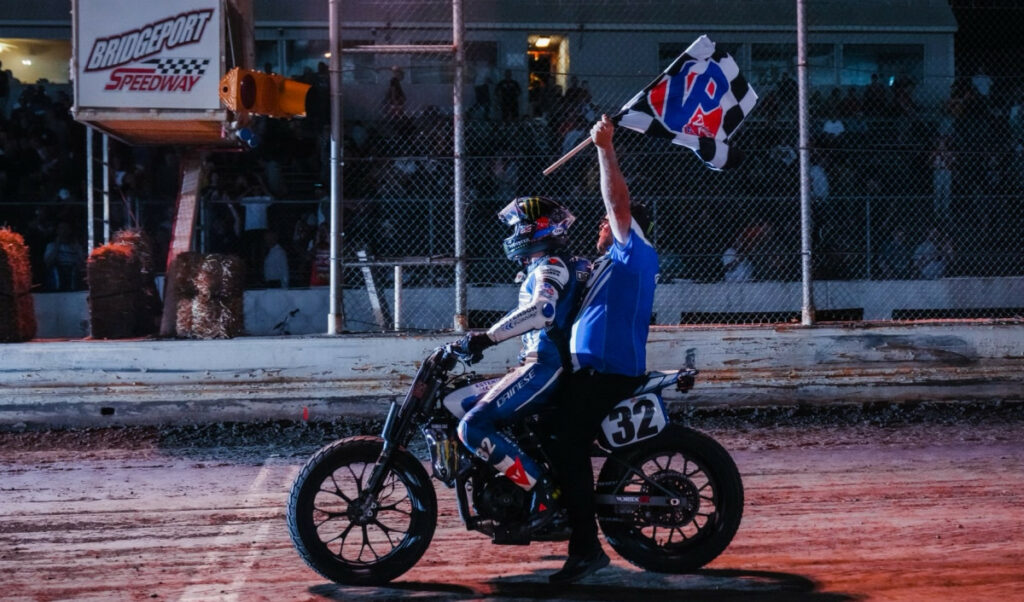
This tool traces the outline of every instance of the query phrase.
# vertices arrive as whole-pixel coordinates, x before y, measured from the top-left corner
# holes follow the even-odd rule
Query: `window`
[[[410,61],[411,83],[416,84],[451,84],[454,80],[454,53],[430,53],[428,54],[413,54]],[[413,44],[436,45],[440,43],[435,41],[420,41]]]
[[[414,54],[411,59],[411,84],[451,84],[454,80],[454,53],[440,53]],[[493,71],[494,67],[497,63],[497,42],[466,42],[465,59],[466,71],[463,77],[468,84],[474,82],[478,69],[489,69]],[[434,45],[450,44],[450,42],[433,40],[416,42],[413,44]]]
[[[255,44],[255,65],[258,70],[267,71],[274,73],[281,73],[282,70],[279,64],[279,44],[277,40],[257,40]]]
[[[378,77],[375,62],[375,54],[369,53],[343,53],[342,60],[342,82],[347,83],[377,83]],[[373,44],[372,40],[342,40],[343,48]]]
[[[807,49],[808,75],[808,83],[811,88],[818,87],[834,87],[837,81],[835,65],[835,46],[830,44],[810,44]]]
[[[0,42],[0,59],[3,63],[2,69],[11,71],[14,78],[22,83],[35,84],[41,79],[53,84],[68,84],[70,80],[71,43],[67,40],[58,40],[15,38],[2,38]]]
[[[327,64],[329,60],[328,56],[329,42],[323,39],[286,40],[286,65],[282,75],[292,78],[308,79],[317,73],[319,63]]]
[[[492,84],[500,80],[502,75],[496,73],[497,63],[497,42],[468,42],[466,45],[465,60],[468,70],[466,81],[482,83],[486,77],[492,77]]]
[[[321,62],[329,66],[329,41],[322,39],[312,40],[287,40],[286,45],[287,68],[283,72],[290,77],[299,77],[310,72],[316,73]],[[374,54],[370,53],[343,53],[341,64],[343,83],[377,83],[377,77]],[[342,40],[344,48],[374,44],[369,40]]]
[[[797,73],[797,48],[795,44],[753,44],[751,51],[751,62],[750,79],[757,87],[767,89],[777,83],[785,72],[795,80]],[[832,44],[811,44],[807,46],[808,82],[809,87],[830,86],[836,85],[835,62],[835,50]]]
[[[883,83],[890,85],[898,78],[905,77],[919,83],[923,80],[924,49],[922,45],[845,44],[842,48],[843,55],[840,85],[866,85],[870,83],[872,74],[877,73]]]

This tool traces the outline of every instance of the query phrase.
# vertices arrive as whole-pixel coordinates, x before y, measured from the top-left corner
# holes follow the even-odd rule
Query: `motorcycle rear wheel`
[[[340,440],[323,447],[304,466],[293,484],[287,507],[287,521],[292,541],[301,557],[312,569],[329,580],[345,585],[379,585],[391,581],[411,568],[422,556],[431,542],[437,522],[437,504],[435,491],[424,468],[416,458],[403,449],[394,451],[391,468],[384,477],[382,490],[374,497],[364,489],[383,447],[383,440],[377,437],[360,436]]]
[[[619,496],[665,496],[667,492],[680,503],[672,507],[654,507],[641,505],[630,512],[614,511],[608,506],[599,507],[599,523],[610,545],[629,562],[649,571],[669,573],[684,573],[696,571],[712,561],[726,549],[739,527],[743,509],[743,485],[734,462],[725,449],[712,438],[680,425],[671,425],[657,438],[617,455],[605,461],[599,475],[597,493]],[[629,467],[642,471],[643,479]]]

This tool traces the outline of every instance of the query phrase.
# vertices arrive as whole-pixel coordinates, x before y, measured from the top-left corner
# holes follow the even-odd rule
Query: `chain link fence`
[[[479,2],[465,6],[465,184],[469,327],[482,327],[515,304],[517,266],[503,257],[500,242],[508,234],[494,216],[514,196],[541,194],[563,201],[578,217],[571,236],[572,252],[591,256],[602,209],[594,151],[588,149],[548,177],[540,172],[587,135],[590,125],[604,113],[613,114],[702,33],[732,54],[761,100],[732,141],[747,155],[739,169],[712,172],[689,150],[624,129],[616,133],[617,151],[633,197],[650,206],[661,264],[655,323],[667,324],[798,322],[801,314],[801,240],[795,2],[711,3],[718,10],[694,12],[695,3],[665,3],[646,0],[530,2]],[[815,321],[901,320],[974,317],[1015,318],[1024,313],[1024,207],[1024,81],[1019,68],[1024,53],[1007,23],[1020,22],[1024,11],[1013,3],[875,2],[852,8],[830,2],[807,0],[812,266]],[[372,45],[451,45],[451,2],[363,0],[345,3],[343,70],[345,114],[344,213],[347,287],[365,288],[367,272],[359,259],[454,257],[452,84],[456,65],[451,52],[369,52]],[[389,293],[395,279],[401,280],[406,328],[451,328],[454,270],[450,265],[426,260],[395,273],[380,270],[377,285]],[[323,39],[257,44],[267,61],[282,56],[291,71],[317,71],[327,44]],[[314,136],[321,156],[327,142]]]

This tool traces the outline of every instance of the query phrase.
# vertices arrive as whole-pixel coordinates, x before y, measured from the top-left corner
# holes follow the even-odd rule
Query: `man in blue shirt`
[[[645,206],[631,203],[627,185],[619,167],[612,140],[614,129],[612,121],[605,115],[590,131],[599,159],[601,190],[607,216],[600,226],[597,248],[602,255],[595,263],[584,290],[581,305],[571,331],[570,348],[574,370],[562,409],[557,453],[553,454],[554,468],[560,476],[563,488],[563,500],[572,530],[568,550],[569,556],[563,568],[548,578],[553,583],[566,583],[578,580],[608,565],[609,561],[598,540],[593,489],[593,475],[589,451],[601,421],[615,403],[630,396],[639,385],[646,370],[646,344],[658,268],[658,256],[648,238],[650,222]]]

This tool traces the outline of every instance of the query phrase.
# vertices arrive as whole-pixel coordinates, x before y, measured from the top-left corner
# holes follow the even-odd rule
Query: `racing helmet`
[[[513,234],[503,240],[503,249],[508,259],[524,259],[539,252],[546,252],[565,247],[567,243],[567,233],[575,218],[565,205],[546,197],[530,196],[516,198],[497,214],[501,222],[514,228]]]

